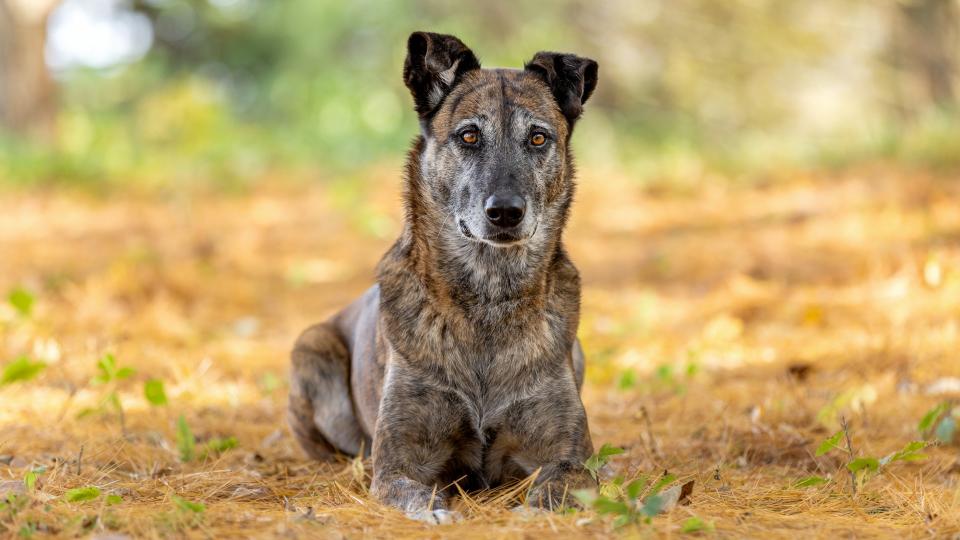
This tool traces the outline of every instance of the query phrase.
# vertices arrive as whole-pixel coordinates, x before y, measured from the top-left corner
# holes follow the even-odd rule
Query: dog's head
[[[597,82],[597,62],[573,55],[540,51],[521,69],[482,69],[473,52],[454,36],[417,32],[410,35],[403,77],[413,96],[421,127],[423,140],[418,157],[421,205],[415,211],[427,212],[440,222],[444,235],[455,235],[455,241],[479,242],[497,247],[543,244],[560,233],[573,193],[572,165],[568,145],[572,130]]]

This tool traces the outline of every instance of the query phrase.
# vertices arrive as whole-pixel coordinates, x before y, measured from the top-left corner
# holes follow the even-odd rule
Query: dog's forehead
[[[446,99],[431,122],[433,129],[441,136],[457,126],[462,121],[469,118],[484,117],[492,120],[510,117],[521,110],[530,116],[554,125],[558,131],[565,130],[565,122],[559,107],[546,84],[537,75],[518,69],[479,69],[466,74]]]

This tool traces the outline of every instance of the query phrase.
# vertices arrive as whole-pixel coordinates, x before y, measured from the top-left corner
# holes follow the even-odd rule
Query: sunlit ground
[[[853,492],[843,451],[815,457],[815,448],[847,418],[856,456],[884,456],[921,437],[916,425],[931,407],[960,397],[960,190],[956,181],[886,168],[826,176],[804,176],[748,188],[706,180],[690,194],[645,189],[615,171],[585,170],[566,239],[584,282],[581,334],[588,354],[588,382],[584,394],[594,442],[623,446],[601,477],[671,474],[696,481],[689,504],[620,531],[638,536],[651,529],[678,534],[688,518],[698,517],[710,534],[725,537],[948,537],[960,533],[960,453],[956,442],[928,448],[924,460],[891,463]],[[52,192],[0,195],[0,292],[24,286],[37,300],[27,318],[7,304],[0,306],[0,363],[25,355],[50,364],[36,379],[0,388],[0,491],[19,492],[27,470],[45,467],[25,506],[0,512],[1,533],[74,535],[115,531],[133,536],[341,536],[604,537],[613,530],[612,517],[594,513],[530,516],[508,511],[506,504],[460,501],[466,521],[433,530],[378,505],[367,494],[369,463],[320,466],[304,458],[284,425],[287,352],[300,329],[331,314],[371,284],[374,265],[399,229],[398,167],[387,167],[355,180],[255,189],[252,193],[98,196]],[[137,373],[117,383],[124,421],[109,406],[96,410],[112,386],[89,383],[105,352]],[[181,464],[176,420],[182,415],[197,439],[197,458]],[[146,379],[162,379],[170,404],[151,407],[142,393]],[[199,459],[207,440],[236,436],[237,447]],[[65,502],[67,489],[100,487],[101,497],[88,502]],[[812,488],[793,485],[813,475],[829,480]],[[175,495],[206,506],[199,512],[176,502]],[[107,494],[120,495],[122,502],[107,505]]]

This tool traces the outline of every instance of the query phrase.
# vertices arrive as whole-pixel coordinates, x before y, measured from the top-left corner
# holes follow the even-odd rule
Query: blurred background
[[[956,0],[735,0],[643,0],[449,3],[436,1],[198,0],[0,0],[0,182],[5,184],[180,185],[245,185],[276,174],[311,178],[356,171],[385,160],[396,162],[417,128],[400,74],[406,35],[415,28],[456,34],[472,47],[484,65],[519,67],[539,49],[564,49],[592,57],[601,64],[601,83],[576,136],[592,143],[578,148],[582,163],[628,171],[638,182],[695,183],[709,172],[732,178],[764,177],[786,168],[837,167],[865,161],[897,161],[942,169],[960,165],[960,129],[957,112],[960,66],[960,3]]]
[[[603,0],[443,2],[436,0],[0,0],[0,496],[37,463],[52,467],[41,481],[47,494],[94,484],[123,494],[123,503],[97,521],[81,506],[38,499],[30,513],[0,512],[0,532],[62,531],[63,536],[86,536],[98,522],[134,537],[181,537],[160,511],[171,492],[207,504],[204,537],[317,535],[316,522],[289,518],[287,497],[348,537],[395,536],[398,521],[365,502],[365,483],[330,475],[321,481],[284,426],[289,349],[303,328],[334,313],[372,285],[376,263],[404,225],[400,193],[404,152],[419,129],[401,75],[407,35],[415,29],[457,34],[487,66],[521,67],[538,50],[570,51],[599,60],[600,84],[573,136],[578,163],[578,195],[563,239],[583,278],[579,333],[589,360],[583,395],[594,441],[629,448],[615,470],[699,475],[692,511],[729,537],[794,537],[801,528],[813,537],[916,536],[916,530],[947,539],[960,533],[960,500],[957,496],[960,388],[960,0]],[[798,479],[844,467],[835,454],[815,458],[816,444],[838,429],[840,417],[851,422],[857,451],[883,457],[935,429],[940,448],[853,498],[841,469],[815,493],[791,488]],[[553,523],[504,511],[506,518],[468,522],[480,536],[561,535]],[[182,458],[174,441],[194,440],[201,446],[232,440],[236,447],[212,461]],[[658,523],[660,531],[677,531],[674,518]],[[147,391],[160,385],[170,402]]]

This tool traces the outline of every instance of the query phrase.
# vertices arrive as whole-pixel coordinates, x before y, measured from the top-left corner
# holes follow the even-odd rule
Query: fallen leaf
[[[660,492],[656,495],[660,498],[660,502],[659,513],[669,512],[677,506],[689,504],[689,498],[693,491],[695,481],[691,480],[681,485],[678,484]]]

